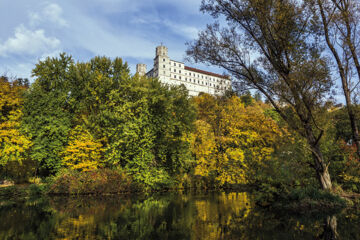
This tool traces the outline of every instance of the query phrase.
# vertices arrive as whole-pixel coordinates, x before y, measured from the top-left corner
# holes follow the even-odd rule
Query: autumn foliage
[[[76,126],[70,133],[69,141],[68,145],[65,149],[61,154],[63,158],[62,162],[65,167],[74,170],[85,171],[89,171],[94,170],[101,166],[102,156],[104,151],[101,143],[95,140],[91,134],[80,126]]]
[[[15,81],[11,82],[5,77],[0,77],[0,166],[4,166],[11,162],[18,162],[20,165],[26,158],[27,152],[31,146],[31,140],[23,134],[20,127],[22,115],[23,101],[22,95],[26,87],[22,85],[20,81]]]
[[[282,132],[276,122],[272,119],[263,113],[267,106],[258,102],[245,107],[240,98],[236,96],[228,98],[218,98],[205,94],[194,98],[200,116],[196,122],[196,130],[193,134],[192,141],[192,150],[196,159],[195,175],[212,178],[222,186],[226,184],[241,184],[252,183],[257,172],[261,166],[269,159],[278,138],[282,136]]]

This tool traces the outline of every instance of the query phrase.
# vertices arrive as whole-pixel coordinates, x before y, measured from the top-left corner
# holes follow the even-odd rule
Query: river
[[[214,192],[193,194],[189,193],[170,192],[146,196],[135,195],[131,196],[81,197],[59,197],[35,198],[24,201],[9,201],[0,203],[0,239],[124,239],[222,239],[336,239],[360,239],[360,213],[349,210],[345,210],[340,213],[332,215],[304,215],[275,212],[254,206],[251,195],[245,192],[236,193]]]

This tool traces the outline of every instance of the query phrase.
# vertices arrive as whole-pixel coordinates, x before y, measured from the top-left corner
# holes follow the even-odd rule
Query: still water
[[[329,216],[320,216],[298,215],[275,212],[258,208],[252,204],[251,197],[248,193],[208,193],[196,194],[174,193],[166,193],[148,196],[92,197],[81,197],[73,198],[57,197],[37,199],[31,199],[21,202],[6,202],[0,203],[0,239],[141,239],[252,239],[335,239],[360,239],[360,212],[346,211]]]

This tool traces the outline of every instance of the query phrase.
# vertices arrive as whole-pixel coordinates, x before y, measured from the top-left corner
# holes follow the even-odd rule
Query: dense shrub
[[[97,194],[95,195],[138,191],[141,188],[131,180],[133,179],[124,172],[120,170],[102,169],[96,169],[98,170],[84,172],[80,172],[72,170],[64,170],[59,173],[54,177],[50,179],[49,184],[49,193],[52,194]]]

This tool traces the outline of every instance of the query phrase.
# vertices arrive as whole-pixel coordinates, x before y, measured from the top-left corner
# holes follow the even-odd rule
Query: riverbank
[[[252,190],[253,202],[260,207],[277,211],[283,211],[304,214],[331,213],[338,212],[345,208],[357,208],[360,199],[359,195],[353,194],[352,196],[352,200],[345,200],[338,195],[336,195],[323,191],[309,188],[307,189],[299,189],[286,196],[283,196],[272,202],[264,204],[256,199],[256,193]],[[40,184],[25,184],[2,187],[0,189],[0,202],[19,201],[31,198],[51,197],[58,196],[71,196],[75,197],[86,196],[112,196],[120,195],[124,196],[134,194],[140,195],[145,193],[152,194],[160,190],[144,192],[139,189],[133,191],[123,188],[124,191],[116,191],[109,192],[103,191],[100,193],[99,191],[93,192],[61,192],[54,192],[53,187],[48,183],[42,183]],[[191,192],[222,192],[225,190],[219,189],[212,191],[208,189],[207,191],[202,190],[198,191],[194,189],[163,189],[162,192],[176,192],[180,191]],[[225,192],[244,192],[238,190],[226,189]]]

